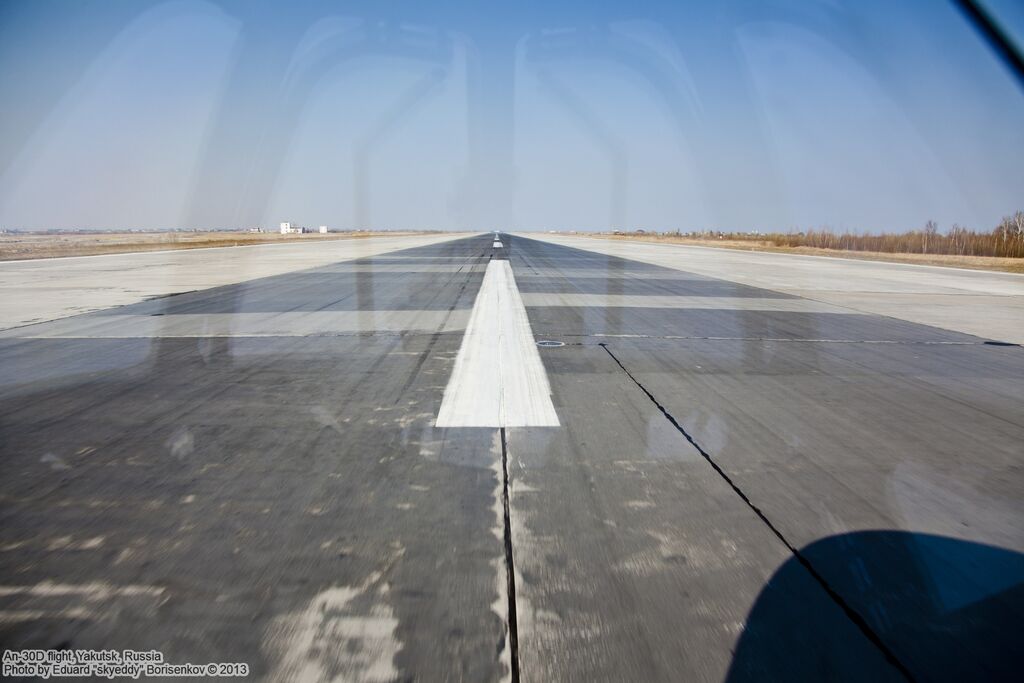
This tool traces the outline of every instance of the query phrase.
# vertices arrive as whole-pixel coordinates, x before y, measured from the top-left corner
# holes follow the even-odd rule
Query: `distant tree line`
[[[840,250],[897,253],[935,254],[1024,258],[1024,212],[1018,211],[1011,216],[1004,217],[996,228],[988,232],[977,232],[956,224],[943,234],[934,221],[928,221],[922,229],[899,233],[868,234],[838,233],[825,229],[791,233],[748,233],[726,232],[675,234],[676,236],[713,237],[724,239],[766,242],[778,247],[811,247]]]

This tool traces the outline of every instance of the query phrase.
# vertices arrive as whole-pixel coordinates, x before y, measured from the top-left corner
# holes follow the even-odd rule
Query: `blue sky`
[[[648,2],[479,3],[365,2],[270,3],[179,0],[164,2],[2,0],[0,9],[0,228],[232,228],[292,221],[338,228],[784,230],[825,227],[863,231],[912,229],[929,219],[987,230],[1024,203],[1024,96],[1018,84],[952,4],[937,1],[743,0],[704,3]],[[1024,13],[1010,0],[990,0],[990,9],[1019,37]]]

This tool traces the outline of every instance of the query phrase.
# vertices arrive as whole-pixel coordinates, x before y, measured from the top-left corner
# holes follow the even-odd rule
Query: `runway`
[[[278,267],[250,278],[78,314],[58,309],[47,321],[0,330],[0,637],[5,647],[159,649],[170,662],[245,662],[264,680],[1011,680],[1024,664],[1017,645],[1024,600],[1024,349],[1013,344],[1024,279],[872,263],[871,282],[908,283],[902,309],[888,309],[847,269],[729,254],[726,261],[681,250],[610,246],[579,238],[484,233]],[[928,297],[953,297],[957,287],[975,287],[971,307],[1000,306],[1005,315],[935,313]],[[811,293],[808,277],[861,292],[859,302]],[[17,276],[0,268],[0,283],[18,287]]]

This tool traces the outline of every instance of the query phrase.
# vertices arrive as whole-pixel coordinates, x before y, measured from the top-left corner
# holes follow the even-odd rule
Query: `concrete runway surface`
[[[1020,634],[1024,602],[1024,349],[1013,344],[1024,278],[872,263],[868,272],[822,259],[791,261],[643,245],[618,246],[581,238],[487,234],[390,245],[351,260],[296,261],[246,279],[79,314],[48,308],[50,320],[0,331],[0,639],[5,647],[159,649],[169,662],[248,662],[258,680],[1014,680],[1024,666]],[[907,283],[901,308],[872,311],[885,297],[865,294],[878,282]],[[76,265],[76,277],[97,290],[120,281],[115,268]],[[952,297],[973,290],[965,315],[934,312],[935,296]],[[0,293],[24,285],[0,265]]]

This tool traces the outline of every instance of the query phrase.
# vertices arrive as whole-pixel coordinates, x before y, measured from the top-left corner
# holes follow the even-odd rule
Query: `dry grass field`
[[[741,250],[796,254],[940,266],[997,271],[1024,274],[1024,258],[936,254],[900,253],[831,249],[803,246],[778,246],[766,240],[752,239],[722,239],[650,234],[628,234],[618,235],[591,233],[578,233],[582,236],[601,239],[638,241],[724,248]]]
[[[414,234],[410,232],[368,232],[294,234],[231,232],[77,233],[14,233],[0,234],[0,261],[151,251],[235,246],[289,242],[357,239],[377,236]]]

